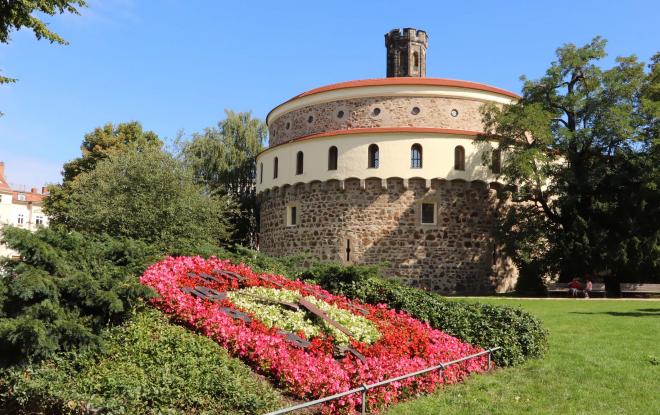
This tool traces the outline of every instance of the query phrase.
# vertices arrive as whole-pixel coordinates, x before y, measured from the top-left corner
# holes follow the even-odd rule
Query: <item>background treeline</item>
[[[516,202],[503,205],[504,218],[496,235],[522,272],[519,290],[542,293],[544,277],[558,277],[563,281],[589,277],[604,281],[612,294],[618,291],[620,282],[660,282],[660,53],[655,54],[647,66],[635,56],[617,57],[613,68],[601,68],[600,63],[606,55],[604,39],[597,37],[581,48],[569,43],[556,50],[557,58],[540,79],[531,80],[524,78],[522,98],[514,104],[502,107],[488,105],[483,108],[484,120],[488,133],[476,140],[484,146],[491,138],[498,141],[498,149],[504,156],[501,179],[508,185],[502,192],[502,198]]]

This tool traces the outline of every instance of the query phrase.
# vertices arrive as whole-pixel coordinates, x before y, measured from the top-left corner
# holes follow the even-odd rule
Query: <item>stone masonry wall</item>
[[[342,100],[309,106],[286,113],[269,124],[270,142],[271,147],[296,138],[312,134],[357,128],[396,127],[442,128],[475,131],[482,131],[483,127],[479,110],[484,103],[480,101],[454,98],[430,97],[376,97]]]
[[[490,293],[507,289],[516,271],[507,266],[508,262],[496,257],[491,235],[495,221],[495,192],[482,182],[432,180],[430,189],[426,189],[424,180],[411,179],[406,190],[402,179],[387,179],[387,189],[383,189],[380,180],[366,180],[363,190],[358,180],[347,180],[342,191],[339,181],[319,182],[286,187],[260,194],[261,214],[260,249],[267,254],[278,256],[308,253],[320,259],[359,264],[388,264],[384,269],[386,274],[398,277],[409,284],[443,293]],[[436,203],[437,225],[421,225],[419,211],[421,202]],[[298,226],[286,226],[286,210],[291,203],[296,205],[298,213]],[[348,259],[346,249],[350,243],[350,254]]]

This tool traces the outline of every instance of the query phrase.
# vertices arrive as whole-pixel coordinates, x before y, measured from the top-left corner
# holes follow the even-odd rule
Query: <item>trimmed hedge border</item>
[[[432,327],[457,337],[466,342],[485,348],[499,346],[503,348],[493,353],[494,361],[501,366],[511,366],[518,365],[529,359],[542,357],[547,349],[547,332],[539,319],[519,308],[451,300],[437,294],[404,285],[397,281],[380,277],[377,267],[357,266],[344,266],[336,264],[317,264],[298,275],[301,279],[313,281],[327,290],[336,294],[358,299],[371,304],[386,303],[390,307],[405,311],[416,318],[428,322]]]

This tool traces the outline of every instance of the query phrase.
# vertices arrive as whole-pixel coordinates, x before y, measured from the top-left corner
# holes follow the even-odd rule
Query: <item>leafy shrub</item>
[[[186,250],[189,245],[226,243],[230,239],[232,231],[228,218],[236,207],[230,197],[217,197],[208,195],[201,186],[196,184],[192,173],[182,163],[166,152],[152,145],[142,148],[114,152],[97,161],[93,169],[81,173],[66,184],[59,203],[49,202],[48,214],[58,219],[54,223],[65,226],[69,229],[92,235],[104,234],[135,239],[158,246],[164,253],[177,254]]]
[[[46,413],[69,414],[99,411],[104,414],[246,414],[263,413],[284,405],[280,397],[265,381],[257,379],[246,365],[230,357],[225,350],[210,339],[197,335],[182,327],[169,323],[165,317],[155,310],[149,309],[137,313],[125,325],[106,330],[103,335],[104,352],[99,354],[86,350],[57,355],[39,365],[12,369],[0,377],[0,413]]]
[[[353,266],[326,264],[316,264],[300,275],[303,279],[310,280],[336,294],[358,299],[371,304],[386,303],[391,307],[406,311],[417,318],[426,321],[433,327],[455,336],[466,342],[485,348],[496,346],[503,348],[493,354],[495,362],[502,366],[517,365],[530,358],[541,357],[547,348],[547,333],[540,320],[519,308],[449,300],[437,294],[406,286],[396,281],[379,277],[377,267]]]
[[[42,359],[57,351],[68,350],[80,346],[98,346],[98,333],[109,324],[121,322],[129,312],[131,305],[140,298],[152,295],[152,291],[140,284],[137,277],[154,258],[153,250],[143,243],[127,239],[116,239],[105,236],[91,237],[74,232],[66,232],[53,229],[42,229],[34,233],[16,228],[6,227],[2,230],[4,243],[21,254],[21,261],[4,260],[0,280],[0,366],[18,363],[26,359]]]

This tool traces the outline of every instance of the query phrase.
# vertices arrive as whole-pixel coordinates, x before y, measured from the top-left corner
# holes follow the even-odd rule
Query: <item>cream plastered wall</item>
[[[33,231],[37,229],[36,220],[38,215],[43,221],[43,226],[48,226],[48,219],[42,210],[41,204],[31,203],[18,201],[14,201],[11,193],[0,193],[0,228],[3,225],[10,225]],[[14,251],[8,249],[4,244],[0,244],[0,257],[12,256],[16,254]],[[19,214],[23,214],[23,224],[18,223]]]
[[[356,87],[336,89],[312,94],[293,99],[277,106],[267,115],[267,124],[271,124],[278,118],[291,111],[316,104],[349,99],[369,97],[413,97],[418,96],[459,98],[504,104],[512,103],[514,99],[510,96],[494,92],[481,90],[474,88],[458,87],[435,85],[377,85],[373,86]]]
[[[468,181],[479,180],[489,183],[497,180],[497,176],[491,173],[490,168],[482,164],[482,153],[496,148],[496,143],[474,143],[474,137],[439,133],[400,133],[381,133],[349,134],[295,141],[268,149],[257,157],[257,193],[271,188],[315,181],[344,180],[351,178],[365,179],[374,177],[384,179],[395,177],[406,179],[417,177],[429,180],[439,178],[450,180],[461,179]],[[421,145],[423,150],[422,168],[411,168],[411,146],[416,143]],[[380,160],[378,168],[368,168],[368,148],[372,143],[379,146]],[[454,170],[454,148],[460,145],[465,149],[465,171]],[[337,170],[328,170],[328,151],[331,146],[336,146],[338,150],[338,161]],[[303,174],[295,175],[297,151],[302,151],[304,156]],[[273,178],[274,157],[278,158],[278,178]],[[263,177],[261,172],[263,164]]]

